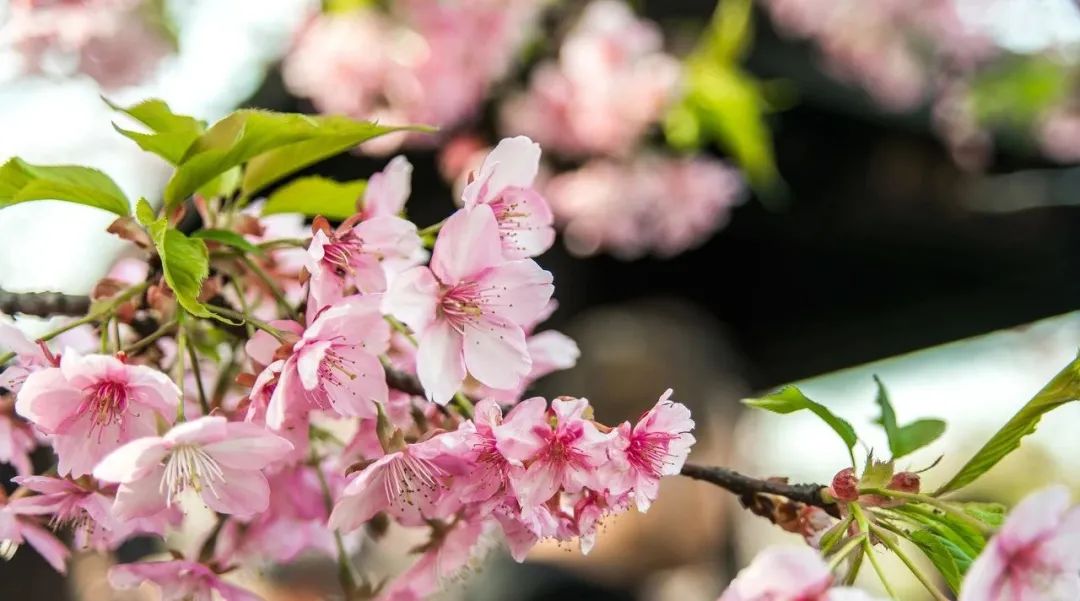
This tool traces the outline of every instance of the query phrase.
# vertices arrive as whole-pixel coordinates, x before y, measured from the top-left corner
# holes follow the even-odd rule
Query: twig
[[[838,508],[834,502],[825,498],[821,493],[826,487],[819,484],[789,484],[780,480],[760,479],[744,475],[728,468],[713,466],[704,466],[693,464],[684,464],[681,474],[685,476],[710,483],[741,496],[764,494],[781,496],[793,501],[821,508],[833,513]]]
[[[78,316],[86,314],[90,310],[91,301],[88,295],[71,295],[58,292],[33,292],[19,293],[11,292],[0,289],[0,313],[11,314],[21,314],[45,317],[61,315]]]

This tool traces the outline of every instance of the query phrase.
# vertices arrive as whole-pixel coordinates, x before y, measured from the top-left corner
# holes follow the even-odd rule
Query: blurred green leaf
[[[130,214],[130,203],[122,191],[109,176],[98,170],[86,167],[66,165],[54,166],[42,166],[30,164],[15,156],[0,166],[0,209],[19,203],[40,200],[60,200],[102,209],[124,217]]]
[[[742,400],[744,404],[776,413],[785,414],[806,410],[815,414],[827,424],[840,436],[847,448],[853,465],[855,462],[852,450],[858,440],[854,429],[849,422],[837,416],[822,405],[806,397],[798,387],[789,385],[763,397]]]
[[[261,249],[247,240],[241,235],[229,230],[219,229],[204,229],[194,232],[190,238],[213,241],[242,250],[246,252],[260,253]]]
[[[157,154],[173,165],[177,164],[188,148],[205,131],[205,125],[194,117],[175,114],[164,101],[157,99],[149,99],[127,108],[121,107],[106,98],[102,98],[112,109],[127,114],[150,129],[152,133],[145,133],[124,129],[114,124],[114,128],[123,135],[136,142],[142,149]]]
[[[992,67],[982,70],[971,84],[970,92],[976,119],[981,123],[993,126],[1007,126],[1028,130],[1048,108],[1059,105],[1068,95],[1073,86],[1074,78],[1068,67],[1045,56],[1034,55],[1030,56],[1015,56],[996,62]]]
[[[960,470],[953,478],[939,488],[934,494],[936,496],[957,490],[969,484],[988,471],[1009,454],[1019,448],[1022,438],[1034,432],[1042,416],[1046,413],[1067,403],[1080,399],[1080,358],[1074,360],[1061,371],[1008,421]]]
[[[333,220],[344,220],[357,212],[357,203],[363,194],[366,187],[366,180],[357,180],[342,182],[315,176],[297,179],[279,188],[269,197],[262,210],[263,215],[279,213],[300,213],[310,217],[320,215]]]
[[[241,184],[241,194],[245,198],[283,177],[325,158],[349,149],[365,141],[384,134],[405,129],[422,130],[418,128],[389,127],[337,116],[312,116],[256,110],[239,110],[221,120],[194,141],[181,158],[177,170],[167,184],[164,194],[166,206],[171,208],[219,175],[246,163]]]
[[[939,572],[953,593],[958,593],[963,578],[973,559],[951,541],[929,530],[918,530],[910,533],[909,538],[914,544],[918,546]]]
[[[877,421],[885,431],[893,459],[900,458],[932,443],[943,434],[946,426],[945,421],[938,419],[921,419],[906,425],[902,427],[898,426],[894,410],[889,398],[887,390],[881,380],[875,374],[874,379],[878,388],[876,402],[881,410],[881,415]]]
[[[978,502],[970,502],[961,504],[964,512],[994,528],[999,527],[1004,523],[1007,512],[1007,508],[1003,505],[998,503]]]
[[[203,283],[209,274],[209,265],[208,252],[205,244],[202,240],[187,237],[181,232],[169,226],[165,217],[154,219],[154,213],[146,199],[140,199],[136,212],[138,219],[147,229],[159,254],[166,283],[175,295],[178,303],[191,314],[201,317],[227,321],[212,313],[198,299]]]

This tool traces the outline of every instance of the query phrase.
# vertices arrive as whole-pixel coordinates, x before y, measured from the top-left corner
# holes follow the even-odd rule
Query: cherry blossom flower
[[[523,401],[495,430],[497,448],[507,460],[516,465],[528,464],[525,471],[511,476],[513,488],[525,515],[544,503],[561,489],[574,494],[586,486],[599,489],[597,469],[607,462],[607,447],[611,437],[600,433],[592,422],[582,417],[589,406],[587,400],[566,398],[551,401],[551,420],[544,399],[536,397]]]
[[[434,533],[432,541],[426,544],[420,558],[409,568],[397,577],[378,597],[378,601],[420,601],[438,593],[447,582],[451,582],[484,556],[494,547],[490,524],[479,516],[472,515],[458,519],[447,531]]]
[[[809,547],[770,547],[759,553],[752,563],[740,572],[721,596],[718,601],[875,601],[872,597],[856,589],[846,587],[832,588],[833,575],[818,553]]]
[[[0,489],[0,559],[10,559],[22,544],[28,544],[36,550],[54,569],[61,573],[66,573],[66,562],[70,554],[68,548],[50,532],[34,520],[36,512],[8,503]]]
[[[695,426],[689,411],[684,405],[670,400],[673,391],[669,388],[652,408],[632,427],[627,421],[617,428],[617,435],[612,444],[610,454],[616,466],[611,472],[613,476],[609,486],[612,493],[630,492],[636,503],[639,511],[646,512],[659,493],[659,481],[662,476],[679,474],[695,440],[691,432]]]
[[[561,173],[542,186],[559,222],[564,225],[563,236],[568,249],[574,254],[589,255],[605,250],[622,259],[634,259],[648,253],[669,257],[701,244],[713,233],[727,223],[732,208],[741,202],[743,185],[736,171],[721,161],[702,157],[674,158],[644,155],[627,163],[599,160],[591,161],[578,170]]]
[[[1011,511],[1005,523],[972,564],[961,588],[960,601],[1000,601],[1026,599],[1063,600],[1080,598],[1080,507],[1071,506],[1069,491],[1065,486],[1055,486],[1028,496]]]
[[[384,307],[418,333],[417,372],[429,400],[445,405],[460,387],[467,373],[482,383],[495,388],[513,388],[529,373],[531,367],[523,327],[544,309],[553,292],[552,275],[528,259],[509,261],[503,257],[496,218],[489,206],[478,205],[472,209],[462,209],[447,219],[436,241],[430,267],[417,267],[402,273],[387,294]]]
[[[207,506],[221,513],[245,516],[265,511],[269,504],[270,489],[262,469],[288,455],[293,448],[289,442],[257,425],[245,422],[228,422],[223,416],[208,416],[177,425],[162,437],[146,437],[130,442],[107,456],[94,470],[94,477],[105,482],[120,483],[113,509],[116,516],[122,519],[151,515],[172,504],[183,490],[190,488],[198,493]]]
[[[26,378],[30,373],[51,365],[49,358],[41,347],[28,338],[21,330],[8,320],[0,319],[0,349],[5,349],[15,353],[16,361],[8,364],[0,374],[0,387],[5,388],[17,394]]]
[[[189,599],[200,601],[212,601],[214,591],[225,601],[262,601],[262,598],[246,590],[226,582],[204,564],[186,560],[174,560],[170,561],[143,562],[115,565],[108,570],[108,581],[113,587],[119,589],[135,589],[144,582],[152,582],[160,589],[162,601],[183,601]]]
[[[308,249],[308,269],[311,274],[309,305],[309,316],[356,290],[363,293],[385,292],[387,283],[384,261],[388,260],[400,267],[416,257],[422,246],[415,224],[396,216],[377,216],[362,220],[362,214],[343,222],[334,232],[327,227],[316,230]]]
[[[20,476],[32,475],[33,471],[30,455],[38,445],[37,441],[28,423],[8,413],[11,409],[10,401],[0,398],[0,462],[12,465]]]
[[[678,60],[662,51],[663,40],[659,29],[653,22],[636,17],[626,3],[612,0],[590,2],[560,48],[558,62],[544,62],[534,70],[527,93],[506,103],[501,114],[505,126],[510,131],[527,135],[554,151],[570,155],[626,155],[651,125],[659,120],[679,81],[680,67]]]
[[[486,204],[491,208],[498,222],[503,251],[508,259],[519,259],[533,257],[543,253],[553,244],[555,235],[552,225],[554,218],[546,200],[532,187],[539,168],[540,146],[524,136],[503,139],[486,157],[474,180],[465,187],[462,197],[466,209],[471,209],[480,204]]]
[[[302,415],[313,409],[327,410],[344,416],[374,417],[376,413],[374,403],[386,403],[388,392],[384,369],[378,358],[389,347],[390,329],[379,310],[381,297],[377,295],[350,296],[322,310],[305,330],[293,347],[293,352],[284,365],[266,411],[266,424],[272,428],[280,430],[289,416]]]
[[[16,412],[48,435],[58,456],[57,471],[59,475],[76,478],[90,473],[96,463],[111,451],[136,438],[156,434],[156,421],[158,417],[171,424],[180,395],[178,388],[164,373],[149,367],[126,364],[116,357],[103,355],[80,355],[69,348],[62,356],[59,367],[46,368],[31,374],[24,383],[16,401]]]
[[[443,517],[452,514],[458,507],[445,504],[448,489],[446,479],[453,474],[466,474],[468,466],[461,457],[465,450],[463,446],[465,431],[456,431],[436,435],[422,442],[406,445],[400,449],[386,454],[368,465],[348,483],[334,507],[329,519],[329,527],[347,532],[358,528],[383,510],[405,525],[422,525],[425,519]]]

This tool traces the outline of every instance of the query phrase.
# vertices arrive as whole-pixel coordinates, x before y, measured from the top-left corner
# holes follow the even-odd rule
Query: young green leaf
[[[247,240],[241,235],[229,230],[219,229],[204,229],[194,232],[191,236],[191,238],[214,241],[246,252],[255,253],[260,253],[261,249]]]
[[[136,212],[139,220],[148,230],[159,254],[166,283],[175,295],[178,303],[191,314],[206,318],[222,319],[208,310],[198,299],[202,285],[209,273],[209,261],[207,248],[202,240],[187,237],[181,232],[169,226],[165,218],[153,219],[153,211],[145,199],[140,199]]]
[[[958,593],[963,578],[973,559],[950,541],[929,530],[917,530],[909,534],[909,539],[918,546],[939,572],[953,593]]]
[[[875,461],[872,450],[868,455],[864,465],[864,469],[859,482],[860,488],[883,488],[889,483],[894,473],[894,461]]]
[[[175,173],[165,187],[166,207],[175,206],[212,179],[234,167],[247,163],[240,190],[245,198],[282,177],[329,156],[342,152],[376,136],[402,129],[339,117],[321,117],[256,110],[239,110],[218,122],[192,143],[182,157]]]
[[[763,409],[780,414],[787,414],[803,410],[811,411],[825,422],[840,436],[847,448],[853,465],[854,461],[853,449],[858,439],[853,427],[850,423],[834,414],[821,404],[813,401],[804,395],[799,388],[789,385],[761,398],[747,399],[742,401],[749,406]]]
[[[962,467],[958,473],[935,492],[935,496],[958,490],[974,481],[993,467],[1001,460],[1020,446],[1022,438],[1034,432],[1042,416],[1046,413],[1064,404],[1080,399],[1080,358],[1076,358],[1060,371],[1055,377],[1026,404]]]
[[[921,419],[901,427],[897,423],[896,416],[887,391],[881,380],[875,374],[874,378],[878,389],[876,401],[881,410],[881,416],[877,421],[884,429],[887,437],[890,450],[894,459],[900,458],[932,443],[944,433],[945,427],[945,421],[938,419]]]
[[[40,200],[60,200],[98,208],[123,216],[130,215],[130,203],[124,194],[111,178],[99,170],[86,167],[65,165],[57,166],[46,166],[32,165],[15,156],[0,166],[0,209],[19,203]]]
[[[123,135],[134,141],[143,149],[158,155],[175,166],[191,145],[205,130],[205,126],[201,121],[189,116],[175,114],[164,101],[157,99],[149,99],[127,108],[115,104],[107,99],[102,99],[114,110],[125,113],[150,129],[152,133],[144,133],[121,128],[114,123],[114,128]]]
[[[316,176],[297,179],[277,189],[271,194],[262,210],[263,215],[282,213],[301,213],[310,217],[320,215],[333,220],[344,220],[357,212],[357,203],[363,194],[367,182],[363,180],[340,182]]]
[[[1003,505],[998,503],[978,502],[970,502],[962,504],[963,511],[990,526],[995,528],[999,527],[1004,523],[1007,512],[1007,508]]]

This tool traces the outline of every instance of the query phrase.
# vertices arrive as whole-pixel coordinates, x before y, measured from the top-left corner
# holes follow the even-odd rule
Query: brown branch
[[[387,383],[389,387],[408,394],[418,396],[424,396],[425,392],[423,387],[415,375],[392,368],[388,366],[384,366]]]
[[[19,293],[11,292],[0,289],[0,312],[8,315],[21,314],[45,317],[57,315],[74,316],[84,315],[89,311],[91,302],[89,296],[83,295],[72,295],[56,292],[33,292]]]
[[[684,464],[681,474],[685,476],[713,484],[739,496],[747,507],[752,507],[755,503],[755,499],[761,495],[770,495],[783,497],[790,501],[824,509],[834,515],[838,514],[837,504],[825,498],[822,493],[827,488],[820,484],[790,484],[781,479],[761,479],[750,477],[727,468],[715,466],[704,466],[693,464]]]

